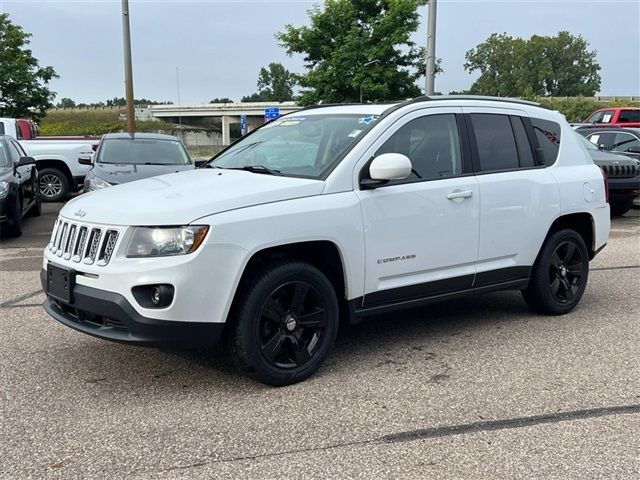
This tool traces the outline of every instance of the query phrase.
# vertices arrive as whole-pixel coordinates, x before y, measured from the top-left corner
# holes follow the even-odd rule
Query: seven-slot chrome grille
[[[56,222],[48,248],[51,253],[65,260],[88,265],[95,264],[99,266],[104,266],[108,264],[114,253],[119,237],[119,233],[117,229],[100,226],[95,226],[69,221],[59,218]]]

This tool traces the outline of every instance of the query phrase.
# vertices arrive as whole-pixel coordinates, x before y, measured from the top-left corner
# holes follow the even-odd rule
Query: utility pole
[[[135,132],[135,113],[134,104],[133,81],[132,69],[131,46],[130,33],[129,10],[128,0],[122,0],[122,11],[123,33],[124,55],[125,79],[126,101],[127,130],[132,136]]]
[[[427,38],[426,61],[425,95],[433,95],[436,69],[436,56],[435,52],[436,44],[436,20],[437,0],[428,0],[428,27]]]
[[[182,127],[181,114],[181,104],[180,93],[179,72],[179,68],[180,67],[176,66],[176,79],[177,91],[178,111],[179,129],[181,137],[181,140],[184,142]]]

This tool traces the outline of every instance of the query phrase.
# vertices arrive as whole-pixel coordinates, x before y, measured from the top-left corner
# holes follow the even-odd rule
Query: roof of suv
[[[313,105],[294,112],[289,116],[296,116],[303,112],[310,114],[318,114],[322,113],[329,114],[344,113],[378,115],[385,114],[406,106],[424,103],[429,106],[438,106],[442,102],[454,101],[471,103],[482,102],[487,102],[488,107],[492,103],[510,104],[520,106],[536,107],[551,111],[552,109],[544,105],[531,101],[513,98],[467,95],[444,95],[431,97],[427,96],[419,97],[402,102],[384,103],[356,104],[337,104]]]

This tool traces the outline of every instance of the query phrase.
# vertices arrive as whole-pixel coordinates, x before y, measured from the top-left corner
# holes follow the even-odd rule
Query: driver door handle
[[[447,199],[451,200],[460,199],[470,198],[474,195],[472,191],[466,191],[454,190],[446,195]]]

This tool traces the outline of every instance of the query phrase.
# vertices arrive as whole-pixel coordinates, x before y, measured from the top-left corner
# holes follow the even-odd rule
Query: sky
[[[273,36],[287,24],[302,25],[308,22],[307,10],[320,0],[130,0],[133,68],[135,97],[176,103],[178,97],[177,76],[179,71],[180,103],[205,103],[215,97],[228,97],[237,101],[243,96],[255,92],[258,70],[272,62],[282,62],[290,71],[303,72],[303,62],[300,56],[288,57]],[[640,0],[438,0],[437,56],[442,58],[444,73],[436,77],[436,91],[445,93],[467,89],[475,78],[463,69],[465,53],[496,31],[527,38],[534,34],[553,35],[562,30],[583,36],[598,53],[602,80],[600,95],[640,95]],[[31,49],[41,65],[51,65],[61,77],[50,83],[58,98],[69,97],[78,102],[95,102],[124,95],[121,0],[0,0],[0,12],[9,13],[10,19],[32,35]],[[413,39],[420,45],[426,44],[426,19],[427,7],[422,7],[422,24]]]

